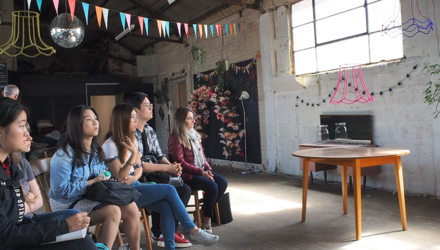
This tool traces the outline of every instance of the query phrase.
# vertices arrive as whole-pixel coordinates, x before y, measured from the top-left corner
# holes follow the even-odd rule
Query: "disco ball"
[[[55,17],[52,21],[50,26],[50,30],[51,36],[54,42],[58,45],[64,48],[73,48],[79,45],[83,40],[85,31],[84,26],[80,19],[75,16],[73,22],[70,13],[64,13]]]

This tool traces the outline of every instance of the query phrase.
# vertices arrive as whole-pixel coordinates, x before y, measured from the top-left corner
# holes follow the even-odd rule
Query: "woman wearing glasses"
[[[202,228],[212,234],[211,220],[213,213],[214,206],[223,195],[227,187],[228,183],[226,179],[218,174],[213,172],[205,157],[201,144],[201,138],[197,131],[193,128],[195,123],[193,113],[189,108],[178,108],[174,116],[174,122],[173,131],[168,140],[168,152],[173,161],[180,162],[183,170],[182,179],[190,186],[192,190],[204,190],[204,200],[202,208],[203,212]]]
[[[112,175],[127,185],[132,185],[142,194],[136,202],[139,207],[159,212],[161,216],[160,222],[166,249],[175,249],[174,235],[175,231],[175,225],[174,218],[178,219],[185,230],[190,232],[190,239],[197,242],[208,246],[213,244],[218,240],[218,236],[209,234],[195,226],[189,216],[187,211],[178,196],[176,190],[173,186],[166,184],[148,184],[142,185],[138,180],[142,174],[142,168],[137,146],[134,139],[134,133],[136,129],[139,118],[134,107],[129,104],[119,104],[114,107],[111,117],[109,132],[106,136],[107,139],[103,145],[107,166]]]

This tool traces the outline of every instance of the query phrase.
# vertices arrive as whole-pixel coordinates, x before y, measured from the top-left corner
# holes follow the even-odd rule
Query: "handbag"
[[[141,195],[141,193],[133,187],[116,181],[103,181],[99,182],[96,182],[91,185],[87,187],[87,193],[83,197],[93,201],[97,201],[102,203],[104,205],[126,205],[137,200]]]
[[[166,172],[158,171],[159,172],[149,173],[145,176],[148,181],[153,182],[160,183],[169,184],[176,187],[180,187],[184,185],[183,179],[179,176],[175,176],[171,174]]]
[[[233,219],[231,208],[229,192],[225,192],[222,197],[219,199],[218,204],[219,209],[220,219],[221,224],[225,224],[231,222]],[[212,220],[213,222],[217,222],[217,217],[215,216],[213,216]]]

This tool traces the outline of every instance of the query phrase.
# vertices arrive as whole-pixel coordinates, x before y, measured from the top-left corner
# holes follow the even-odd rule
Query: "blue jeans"
[[[191,187],[192,190],[201,190],[205,192],[203,196],[203,207],[202,205],[203,215],[206,217],[213,218],[213,210],[215,205],[225,192],[228,185],[228,183],[226,179],[220,175],[213,172],[215,182],[203,176],[199,175],[193,175],[192,179],[185,182],[187,184]]]
[[[136,202],[137,206],[141,208],[144,208],[158,212],[161,214],[160,225],[164,239],[165,247],[166,250],[174,250],[175,248],[174,236],[175,230],[175,217],[181,224],[185,231],[189,231],[196,226],[190,218],[186,209],[179,197],[175,188],[168,184],[147,184],[143,185],[137,185],[133,186],[142,194]]]
[[[61,210],[54,212],[44,213],[36,215],[35,215],[32,217],[31,217],[36,223],[40,223],[44,221],[61,221],[66,219],[73,215],[78,214],[76,213],[81,213],[81,211],[74,209],[67,209],[65,210]]]

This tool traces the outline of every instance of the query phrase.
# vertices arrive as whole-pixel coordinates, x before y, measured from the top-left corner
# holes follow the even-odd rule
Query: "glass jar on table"
[[[316,138],[318,143],[327,143],[329,138],[329,134],[328,129],[327,130],[328,125],[318,125],[317,127],[317,131]]]

